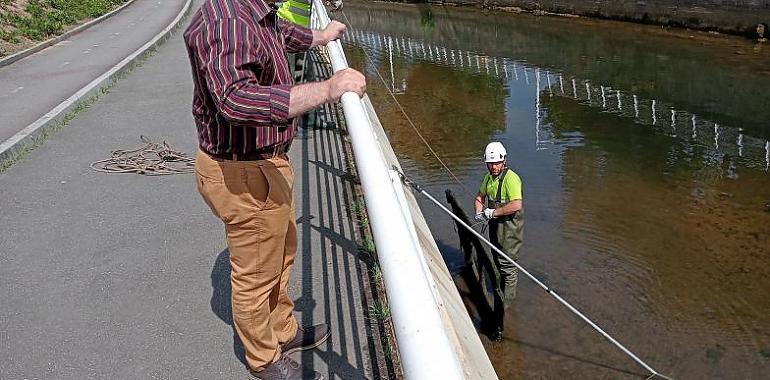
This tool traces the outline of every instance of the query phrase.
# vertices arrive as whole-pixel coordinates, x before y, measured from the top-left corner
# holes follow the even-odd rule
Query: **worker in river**
[[[507,167],[507,153],[505,147],[499,142],[491,142],[486,146],[484,157],[488,172],[484,177],[478,194],[475,199],[476,221],[489,221],[489,236],[492,243],[513,260],[517,260],[518,253],[523,241],[523,232],[522,183],[520,178],[514,171]],[[514,264],[500,256],[497,252],[493,252],[494,261],[501,275],[501,287],[505,295],[505,300],[510,301],[515,298],[517,281],[517,270]]]

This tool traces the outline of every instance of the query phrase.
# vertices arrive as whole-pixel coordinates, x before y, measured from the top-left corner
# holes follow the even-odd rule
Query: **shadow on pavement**
[[[231,294],[232,293],[230,280],[231,272],[228,249],[221,251],[218,255],[211,273],[212,296],[210,303],[211,308],[215,315],[232,327],[233,335],[233,350],[235,355],[242,364],[246,366],[245,350],[241,341],[233,325],[232,313]]]

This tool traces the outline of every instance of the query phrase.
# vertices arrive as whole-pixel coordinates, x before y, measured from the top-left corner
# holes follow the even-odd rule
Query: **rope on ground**
[[[90,166],[95,171],[107,173],[133,173],[151,176],[194,173],[194,158],[189,156],[185,153],[174,150],[164,140],[161,144],[153,142],[148,136],[140,135],[140,140],[146,144],[142,147],[130,150],[112,150],[110,158],[93,162]]]

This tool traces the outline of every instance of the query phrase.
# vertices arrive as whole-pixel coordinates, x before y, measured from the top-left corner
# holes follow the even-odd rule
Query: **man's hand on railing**
[[[322,32],[323,34],[323,40],[321,44],[325,45],[332,41],[339,39],[345,33],[347,29],[346,25],[336,20],[332,20],[324,29]]]
[[[329,101],[331,102],[339,100],[344,93],[349,92],[355,92],[360,97],[362,97],[366,90],[366,80],[364,75],[354,69],[346,68],[337,72],[327,81],[329,89]]]

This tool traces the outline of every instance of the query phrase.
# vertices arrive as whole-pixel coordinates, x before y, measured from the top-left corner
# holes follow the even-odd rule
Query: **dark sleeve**
[[[291,85],[260,85],[255,71],[261,69],[257,66],[259,45],[256,33],[248,24],[237,18],[226,18],[210,21],[201,35],[201,39],[198,52],[209,89],[220,113],[231,123],[260,126],[261,125],[286,124],[288,119],[289,99]]]
[[[284,41],[287,52],[294,53],[307,51],[311,46],[313,39],[312,30],[308,28],[286,21],[282,19],[278,19],[278,25],[284,36]]]

